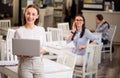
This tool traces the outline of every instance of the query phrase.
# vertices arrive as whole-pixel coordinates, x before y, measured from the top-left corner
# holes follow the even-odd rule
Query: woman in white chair
[[[40,54],[43,54],[45,51],[46,38],[45,31],[43,27],[37,26],[39,21],[39,8],[37,6],[33,5],[29,5],[25,10],[24,15],[24,20],[23,18],[24,25],[20,27],[20,28],[16,30],[15,34],[15,38],[26,39],[36,39],[40,40]],[[19,61],[18,74],[19,78],[45,78],[44,75],[43,64],[41,60],[41,58],[39,55],[38,57],[32,56],[20,56],[22,55],[18,56],[19,57]]]
[[[85,54],[86,46],[89,40],[93,41],[90,43],[93,44],[99,43],[98,39],[95,37],[93,33],[91,33],[87,28],[86,30],[85,23],[85,19],[83,15],[78,15],[75,17],[75,21],[73,23],[72,27],[71,34],[66,38],[67,42],[73,41],[75,46],[74,50],[73,48],[73,53],[77,54],[77,58],[76,65],[78,65],[82,66],[84,60],[83,57]]]
[[[110,27],[109,23],[106,21],[104,19],[103,15],[99,14],[97,14],[96,17],[96,28],[95,32],[102,33],[102,40],[103,44],[107,44],[109,40],[107,39],[109,38],[108,31]]]

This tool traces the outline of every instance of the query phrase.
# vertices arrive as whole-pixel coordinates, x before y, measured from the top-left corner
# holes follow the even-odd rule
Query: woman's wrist
[[[75,34],[75,32],[71,31],[72,34]]]

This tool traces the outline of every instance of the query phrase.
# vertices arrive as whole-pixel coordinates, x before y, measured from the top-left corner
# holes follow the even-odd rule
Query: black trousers
[[[103,45],[107,44],[109,41],[110,40],[103,40],[102,38]],[[114,52],[114,46],[112,44],[112,52]],[[105,50],[109,50],[111,48],[105,48]]]

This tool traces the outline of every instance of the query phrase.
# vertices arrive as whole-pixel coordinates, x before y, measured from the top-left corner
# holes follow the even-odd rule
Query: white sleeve
[[[41,44],[41,48],[45,49],[46,47],[46,36],[45,29],[43,28],[41,28],[42,33],[41,36],[41,42],[40,40]]]
[[[18,39],[19,37],[20,39],[20,36],[17,30],[16,29],[14,36],[14,38]]]

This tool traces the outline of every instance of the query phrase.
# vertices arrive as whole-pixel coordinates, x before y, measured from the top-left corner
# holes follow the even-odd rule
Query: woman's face
[[[75,19],[75,23],[77,27],[77,29],[81,29],[84,23],[83,18],[81,16],[77,16]]]
[[[101,22],[96,16],[96,24],[99,24]]]
[[[39,16],[37,10],[35,8],[31,7],[32,8],[27,8],[25,14],[26,23],[29,24],[34,24],[34,23],[36,20],[36,18],[37,20]]]

